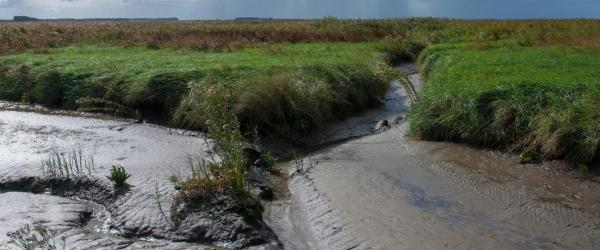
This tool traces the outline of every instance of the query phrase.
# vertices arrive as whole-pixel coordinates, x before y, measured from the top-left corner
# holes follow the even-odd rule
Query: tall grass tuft
[[[190,167],[192,174],[189,178],[182,180],[177,177],[172,177],[172,179],[180,189],[173,202],[171,209],[172,220],[177,222],[179,218],[186,215],[180,213],[181,204],[192,207],[220,196],[225,195],[234,199],[241,208],[240,213],[248,220],[253,222],[261,218],[262,208],[260,203],[248,190],[248,186],[246,182],[246,161],[243,150],[247,145],[241,132],[239,123],[236,116],[232,111],[233,97],[231,90],[223,83],[217,81],[203,86],[204,90],[199,92],[198,101],[203,104],[200,108],[207,118],[205,123],[209,137],[213,140],[218,149],[217,151],[218,157],[214,157],[210,160],[204,159],[195,160],[190,157]]]
[[[40,224],[37,224],[33,226],[27,224],[15,231],[7,233],[8,238],[10,239],[8,243],[14,246],[19,249],[26,250],[38,249],[51,250],[66,250],[66,242],[65,238],[61,238],[57,244],[56,234],[54,231]]]
[[[384,96],[391,80],[399,77],[399,73],[394,69],[384,64],[371,65],[357,64],[343,64],[339,65],[309,65],[299,69],[285,72],[277,70],[263,75],[257,75],[254,79],[250,79],[243,85],[222,84],[230,93],[231,106],[225,111],[232,113],[239,122],[241,131],[249,131],[254,128],[258,128],[262,132],[273,132],[286,136],[291,136],[309,132],[330,121],[348,116],[379,104]],[[202,81],[189,83],[189,93],[182,98],[181,104],[174,113],[174,119],[175,124],[186,127],[207,129],[207,122],[211,116],[205,106],[212,105],[202,98],[207,86],[212,86],[217,82],[227,79],[220,75],[213,75],[209,74]]]
[[[52,178],[65,178],[88,177],[92,176],[92,175],[95,170],[94,160],[92,155],[85,156],[80,148],[77,150],[73,150],[68,153],[64,153],[54,150],[49,154],[48,158],[41,161],[41,169],[43,174]]]

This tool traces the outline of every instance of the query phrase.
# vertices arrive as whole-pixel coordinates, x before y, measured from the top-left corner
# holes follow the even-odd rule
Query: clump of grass
[[[386,42],[382,50],[386,52],[386,56],[385,60],[390,64],[395,65],[402,63],[409,62],[414,62],[418,57],[420,52],[427,47],[427,43],[422,41],[418,41],[414,38],[408,38],[398,37]]]
[[[423,53],[430,57],[425,59],[426,83],[417,103],[411,109],[410,134],[423,139],[449,141],[459,141],[482,146],[519,150],[536,149],[543,159],[565,159],[577,163],[590,163],[598,160],[600,140],[600,118],[598,114],[600,101],[600,83],[597,71],[600,50],[594,48],[548,47],[538,48],[522,47],[510,48],[493,46],[482,50],[469,44],[432,46]]]
[[[233,97],[230,90],[223,84],[219,82],[204,86],[204,90],[197,97],[204,103],[202,112],[207,115],[206,125],[208,134],[218,147],[218,159],[214,158],[210,160],[204,159],[194,160],[190,157],[190,167],[192,174],[189,178],[182,180],[177,177],[170,178],[180,189],[174,199],[171,209],[172,220],[176,222],[183,216],[180,209],[182,205],[192,208],[204,203],[215,200],[221,196],[231,197],[239,207],[237,212],[244,216],[247,220],[252,222],[262,218],[262,207],[259,201],[249,192],[246,182],[246,164],[243,151],[246,144],[240,130],[240,126],[234,113],[230,111]]]
[[[73,150],[68,153],[64,153],[54,150],[50,153],[47,159],[42,160],[41,167],[42,173],[51,178],[65,178],[86,177],[90,177],[95,170],[95,163],[92,155],[85,156],[80,148],[77,150]]]
[[[523,150],[519,156],[520,158],[520,163],[523,164],[531,163],[535,163],[539,162],[542,158],[539,152],[533,148],[528,147]]]
[[[115,187],[120,187],[124,186],[128,178],[130,178],[130,174],[127,173],[123,166],[112,166],[111,170],[110,175],[106,176],[107,179],[113,183]]]
[[[48,250],[62,250],[66,249],[66,242],[65,238],[61,238],[57,245],[56,233],[55,232],[40,224],[36,224],[32,227],[31,225],[27,224],[15,231],[7,233],[7,236],[10,240],[7,242],[19,249],[26,250],[41,249]]]
[[[265,162],[265,168],[269,171],[273,171],[273,167],[274,167],[277,161],[277,160],[273,155],[271,152],[266,152],[268,153],[264,154],[263,158]]]

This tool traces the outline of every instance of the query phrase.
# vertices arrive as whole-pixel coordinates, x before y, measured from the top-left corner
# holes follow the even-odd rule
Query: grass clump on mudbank
[[[421,62],[426,82],[418,101],[411,110],[410,131],[415,137],[431,140],[460,141],[483,146],[521,150],[526,156],[540,155],[546,159],[564,158],[581,163],[596,162],[599,156],[600,134],[600,71],[597,70],[600,65],[600,49],[562,46],[542,47],[522,47],[509,41],[498,44],[492,44],[483,48],[477,44],[445,44],[433,46],[425,50],[421,56]]]
[[[172,178],[181,189],[174,199],[171,210],[173,221],[178,222],[185,218],[190,212],[207,204],[228,200],[222,198],[233,198],[235,204],[226,204],[225,207],[233,206],[239,211],[234,211],[244,216],[250,222],[260,221],[262,217],[262,206],[259,200],[250,193],[246,181],[246,160],[244,154],[244,148],[248,146],[240,130],[240,125],[235,115],[228,111],[232,106],[234,97],[229,89],[225,85],[217,83],[210,85],[206,85],[200,95],[195,97],[203,100],[204,105],[199,107],[210,118],[206,120],[207,132],[217,147],[217,156],[210,160],[204,159],[194,160],[190,159],[191,176],[186,179]]]
[[[382,59],[375,45],[371,43],[338,43],[334,44],[283,44],[243,49],[233,52],[203,52],[114,47],[82,46],[50,50],[46,53],[26,53],[0,57],[0,99],[33,102],[55,107],[105,112],[113,114],[136,115],[134,109],[154,109],[173,119],[174,125],[198,129],[206,129],[207,115],[202,113],[195,96],[207,84],[222,83],[231,91],[235,105],[231,111],[236,114],[243,126],[255,126],[266,129],[305,131],[332,119],[345,116],[374,104],[384,95],[389,79],[378,73]]]
[[[42,160],[41,165],[42,173],[48,177],[53,178],[60,178],[91,177],[93,172],[95,171],[95,163],[92,155],[84,155],[82,149],[74,150],[67,153],[63,153],[55,150],[50,153],[46,159]]]

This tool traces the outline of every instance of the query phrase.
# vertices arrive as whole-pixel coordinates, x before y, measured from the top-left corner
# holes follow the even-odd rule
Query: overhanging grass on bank
[[[44,53],[26,53],[0,57],[0,99],[41,103],[49,106],[73,109],[80,107],[81,103],[99,105],[99,111],[110,107],[135,108],[149,107],[162,110],[166,116],[172,117],[176,125],[194,128],[203,128],[206,118],[196,106],[202,104],[195,94],[203,85],[221,83],[231,88],[236,98],[235,113],[244,125],[256,126],[262,129],[306,131],[324,122],[347,115],[375,104],[384,93],[389,80],[381,69],[383,60],[373,43],[346,43],[324,44],[281,44],[242,49],[234,52],[204,52],[180,50],[89,46],[70,47],[50,50]]]
[[[509,43],[496,48],[483,48],[470,44],[445,44],[433,46],[423,52],[421,61],[426,81],[418,103],[412,107],[410,125],[412,134],[423,139],[436,140],[461,141],[478,145],[514,149],[530,148],[536,150],[548,159],[564,158],[581,163],[597,162],[599,155],[600,131],[600,49],[595,48],[555,47],[535,47],[523,48]]]

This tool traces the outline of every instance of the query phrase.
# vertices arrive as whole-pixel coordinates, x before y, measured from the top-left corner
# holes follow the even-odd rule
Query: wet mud
[[[389,128],[374,134],[334,144],[316,151],[303,158],[301,163],[291,162],[287,164],[291,197],[289,201],[290,214],[288,218],[300,218],[293,224],[304,224],[313,249],[600,249],[600,184],[592,178],[574,172],[563,162],[522,165],[517,157],[503,152],[477,149],[457,144],[414,141],[406,136],[407,125],[403,119],[396,123],[390,123]],[[390,97],[393,108],[398,103],[396,116],[405,117],[409,103],[401,89]],[[421,85],[417,74],[411,78],[416,86]],[[295,245],[283,243],[291,249],[304,249]]]
[[[54,113],[54,111],[26,110],[36,112],[26,112],[18,105],[10,104],[15,108],[0,111],[0,204],[1,218],[7,218],[15,214],[20,215],[7,220],[0,220],[1,236],[0,245],[6,245],[6,231],[13,231],[28,223],[41,223],[65,237],[69,247],[78,249],[101,248],[111,249],[118,248],[202,249],[251,247],[261,249],[278,249],[278,243],[268,228],[248,229],[242,221],[242,217],[232,214],[205,218],[199,222],[175,228],[170,217],[171,203],[176,190],[169,180],[170,176],[186,176],[190,174],[188,157],[199,157],[211,154],[211,142],[200,133],[145,124],[140,124],[127,120],[112,120],[83,117],[67,112]],[[94,157],[95,167],[91,175],[70,183],[49,178],[41,172],[41,162],[54,152],[70,152],[75,149]],[[123,165],[131,176],[126,187],[115,191],[106,178],[112,165]],[[42,186],[42,194],[31,194],[33,181]],[[8,201],[16,199],[20,195],[18,206]],[[206,210],[209,215],[220,211]],[[77,217],[90,217],[78,222]],[[89,226],[98,223],[102,221],[103,226]],[[224,223],[235,221],[239,223]]]

